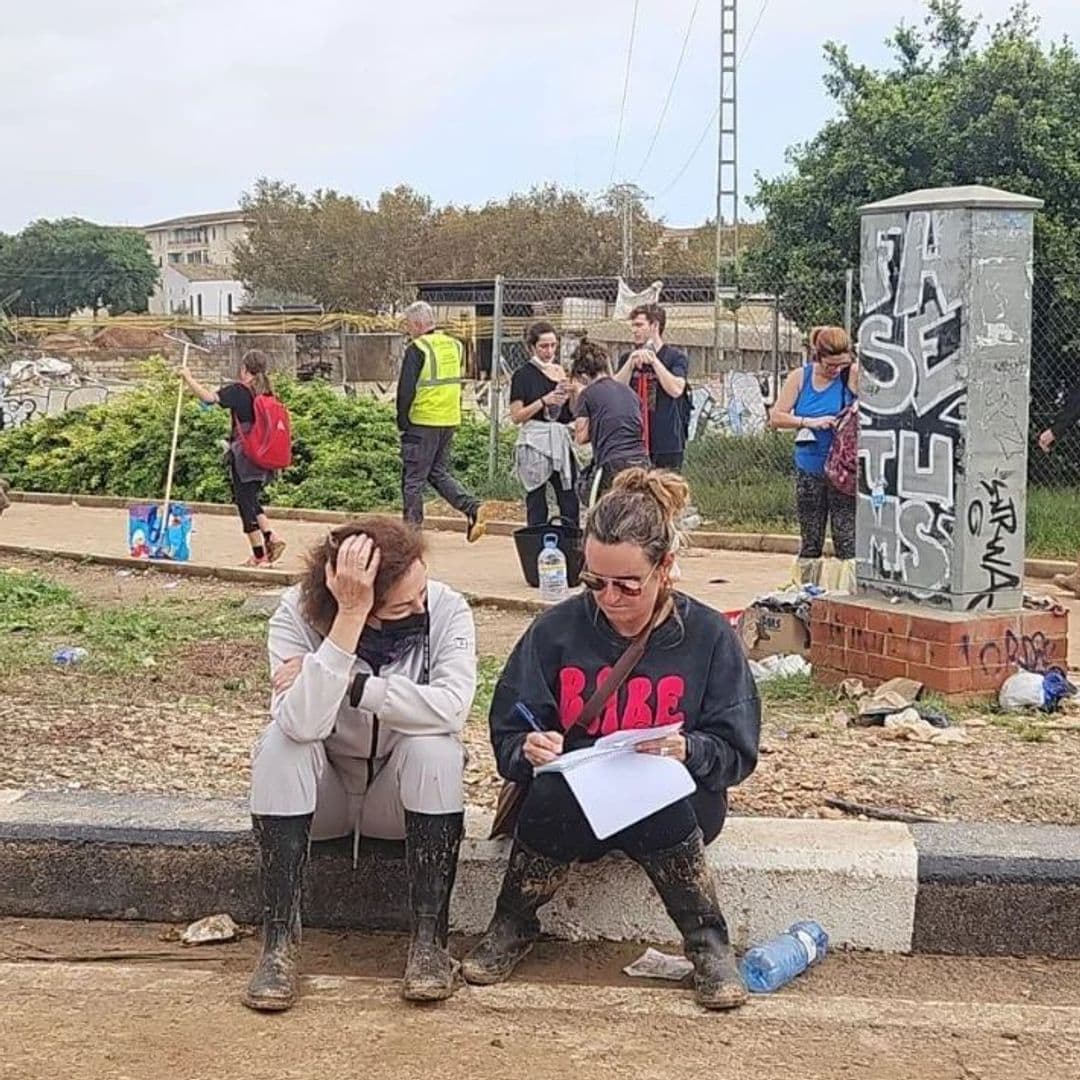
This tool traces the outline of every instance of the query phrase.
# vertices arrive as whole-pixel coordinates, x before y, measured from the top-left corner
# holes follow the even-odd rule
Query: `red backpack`
[[[852,404],[841,413],[834,431],[834,436],[825,465],[825,477],[837,491],[853,497],[857,492],[858,476],[858,452],[859,418],[857,405]]]
[[[254,420],[246,434],[237,423],[236,430],[237,438],[245,455],[256,467],[269,471],[277,471],[288,467],[292,460],[291,435],[291,420],[289,412],[282,402],[271,394],[253,394],[253,406]]]

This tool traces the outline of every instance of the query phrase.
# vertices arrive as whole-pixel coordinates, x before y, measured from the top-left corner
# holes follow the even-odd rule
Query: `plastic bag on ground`
[[[759,661],[753,660],[748,661],[753,678],[758,683],[766,682],[774,678],[810,674],[811,666],[803,657],[794,654],[768,656]]]
[[[1044,701],[1044,676],[1038,673],[1021,670],[1008,677],[999,692],[999,705],[1003,710],[1008,712],[1031,708],[1042,708]]]

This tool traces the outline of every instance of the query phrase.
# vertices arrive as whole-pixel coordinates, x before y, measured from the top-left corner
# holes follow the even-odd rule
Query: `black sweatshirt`
[[[729,624],[718,612],[688,596],[675,594],[676,611],[651,636],[645,652],[617,695],[613,695],[586,735],[578,729],[567,739],[566,750],[591,745],[598,737],[620,729],[664,726],[682,719],[687,745],[687,767],[698,786],[717,793],[744,780],[756,767],[760,729],[760,699],[741,646]],[[521,751],[530,728],[513,707],[519,701],[528,707],[544,729],[566,732],[596,688],[598,675],[611,669],[631,642],[617,635],[590,595],[583,592],[542,614],[517,643],[497,684],[488,721],[499,772],[506,779],[528,781],[533,770]]]

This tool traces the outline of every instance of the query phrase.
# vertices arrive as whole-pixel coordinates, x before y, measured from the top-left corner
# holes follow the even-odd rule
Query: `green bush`
[[[177,388],[176,378],[160,363],[150,363],[146,383],[104,405],[90,406],[34,421],[18,429],[0,433],[0,471],[17,489],[149,498],[163,495]],[[275,480],[267,492],[271,505],[352,511],[386,509],[400,504],[399,447],[393,408],[367,399],[344,397],[326,383],[278,380],[277,389],[293,415],[295,463]],[[685,467],[695,502],[705,520],[725,530],[797,533],[791,436],[767,432],[762,435],[739,438],[708,434],[690,444]],[[202,406],[188,395],[184,405],[174,484],[177,499],[228,503],[230,495],[220,442],[229,435],[226,411]],[[501,432],[495,481],[488,482],[490,428],[486,423],[468,419],[461,425],[453,447],[453,471],[466,486],[487,498],[521,499],[520,485],[508,474],[516,431]],[[1080,544],[1080,492],[1075,488],[1031,488],[1028,500],[1028,550],[1035,556],[1074,557]]]
[[[160,497],[164,490],[177,388],[176,378],[159,363],[147,364],[147,382],[103,405],[89,406],[39,420],[0,435],[0,472],[18,489],[141,498]],[[400,459],[394,407],[366,399],[345,397],[325,383],[278,379],[275,387],[293,416],[294,463],[271,484],[266,494],[272,505],[359,511],[391,507],[400,503]],[[173,490],[178,499],[228,503],[230,496],[227,475],[222,462],[222,442],[230,432],[227,412],[202,405],[188,394],[183,408]],[[503,477],[488,491],[488,424],[466,419],[454,441],[453,464],[459,479],[482,494],[501,493],[507,486]],[[513,435],[507,432],[500,458],[506,462]]]

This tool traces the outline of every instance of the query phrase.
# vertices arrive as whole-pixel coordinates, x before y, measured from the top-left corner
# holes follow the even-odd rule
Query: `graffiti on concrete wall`
[[[756,374],[751,372],[733,371],[721,377],[693,385],[691,393],[692,408],[688,431],[689,442],[708,434],[739,435],[761,435],[768,424],[766,406],[775,400],[775,379],[771,373]]]
[[[859,334],[861,381],[860,477],[857,514],[857,556],[870,577],[892,584],[897,592],[926,600],[948,585],[955,548],[957,485],[962,474],[967,402],[966,382],[958,366],[963,315],[955,234],[950,233],[947,216],[923,211],[906,213],[903,223],[880,229],[872,236],[873,252],[863,252],[863,318]]]
[[[6,376],[0,374],[0,430],[20,427],[35,417],[58,415],[81,406],[101,404],[117,394],[133,388],[135,384],[119,384],[110,386],[99,384],[71,386],[13,382]]]

